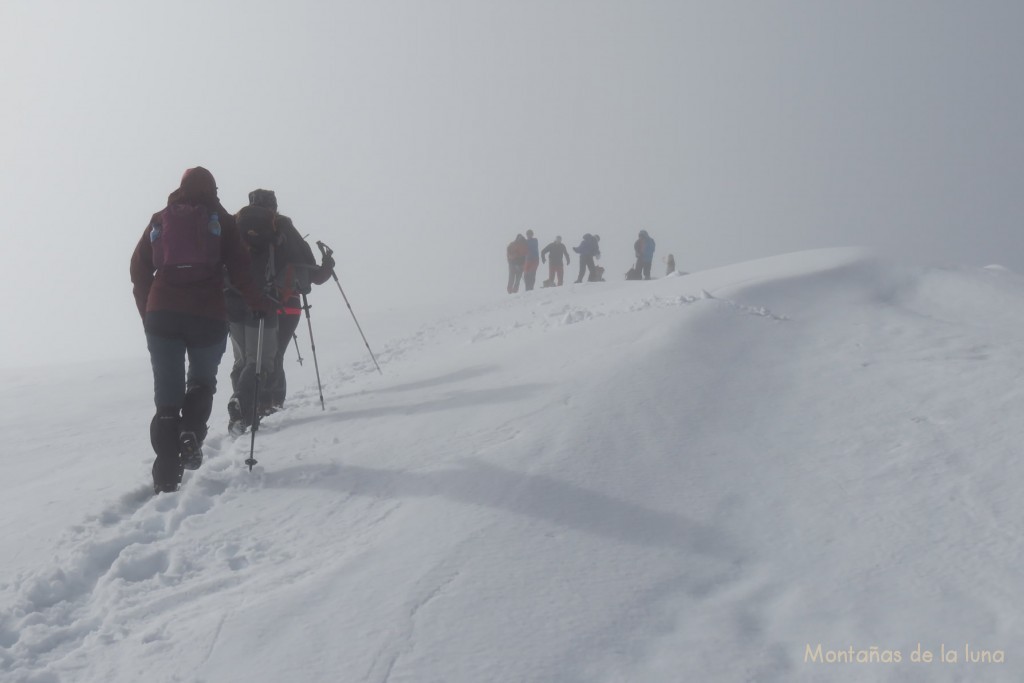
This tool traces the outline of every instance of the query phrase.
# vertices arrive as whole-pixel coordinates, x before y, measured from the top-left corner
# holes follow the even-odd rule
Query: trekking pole
[[[383,375],[381,369],[375,357],[358,322],[350,304],[344,292],[337,275],[332,269],[331,273],[347,306],[368,351],[369,352],[379,374]],[[324,256],[328,256],[334,252],[320,240],[315,243],[317,244]]]
[[[256,433],[259,427],[259,420],[260,416],[259,409],[260,380],[262,372],[263,340],[264,340],[265,321],[264,317],[260,317],[258,330],[257,345],[256,374],[253,401],[250,452],[249,457],[245,462],[251,472],[253,467],[257,462],[254,457],[254,449]]]
[[[315,345],[312,329],[310,313],[310,307],[307,301],[306,294],[302,293],[302,307],[305,312],[305,316],[308,324],[312,351],[318,385],[319,394],[322,410],[325,410],[325,405],[321,381],[318,366],[318,362],[316,354]]]
[[[298,363],[302,366],[304,360],[301,355],[301,351],[299,350],[298,343],[297,334],[293,333],[294,346],[295,346],[298,358]]]

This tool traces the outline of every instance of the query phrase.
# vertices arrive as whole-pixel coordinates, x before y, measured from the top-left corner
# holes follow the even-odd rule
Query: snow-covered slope
[[[148,496],[149,375],[145,360],[118,367],[56,367],[5,374],[3,480],[0,484],[0,677],[5,681],[246,681],[842,681],[1021,680],[1024,667],[1014,646],[1024,639],[1020,500],[1023,391],[1024,279],[1004,269],[941,270],[892,265],[856,249],[793,254],[650,282],[613,282],[546,289],[449,310],[423,325],[391,321],[377,351],[384,373],[378,376],[358,336],[330,324],[316,334],[319,351],[343,333],[352,351],[343,363],[322,359],[327,411],[321,411],[315,384],[294,380],[289,410],[267,419],[256,440],[257,469],[247,472],[248,437],[233,441],[223,428],[226,364],[205,463],[175,495]],[[938,662],[940,647],[957,653],[958,663]],[[964,661],[983,649],[991,652],[992,663]],[[937,661],[911,662],[918,645]]]

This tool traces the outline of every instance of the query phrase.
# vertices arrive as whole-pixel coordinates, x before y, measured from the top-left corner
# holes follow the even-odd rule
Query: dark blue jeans
[[[183,466],[179,458],[181,432],[193,432],[201,445],[206,436],[220,361],[226,349],[227,322],[179,313],[161,311],[146,313],[145,330],[153,370],[156,411],[150,426],[151,443],[156,455],[152,470],[155,489],[159,491],[175,491],[182,477]]]
[[[196,387],[203,387],[212,396],[216,389],[218,368],[226,348],[227,326],[224,321],[217,321],[179,314],[149,313],[146,319],[146,336],[154,377],[154,400],[157,407],[172,407],[180,409],[184,406],[186,393]],[[188,367],[186,372],[186,355],[188,360]]]

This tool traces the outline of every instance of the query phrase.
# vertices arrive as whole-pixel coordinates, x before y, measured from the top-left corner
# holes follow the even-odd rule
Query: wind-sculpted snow
[[[579,292],[536,291],[531,294],[536,296],[535,306],[523,307],[517,301],[498,307],[491,306],[484,310],[471,311],[441,325],[431,325],[397,345],[402,348],[410,347],[432,337],[437,342],[448,339],[442,332],[453,332],[464,336],[475,343],[512,335],[517,335],[594,321],[605,318],[620,318],[640,311],[664,309],[700,304],[731,308],[741,313],[783,321],[787,318],[763,306],[747,305],[725,298],[716,297],[699,287],[694,294],[666,295],[644,291],[628,292],[633,296],[623,297],[624,292],[620,287],[613,296],[601,298],[592,292],[587,297],[574,297]],[[391,357],[403,353],[391,343],[385,352]],[[506,313],[505,319],[491,324],[480,324],[484,321],[494,321],[498,312]],[[627,283],[628,288],[644,288],[642,283]],[[602,283],[590,286],[603,287]]]
[[[249,437],[228,438],[220,392],[202,469],[186,474],[181,492],[151,497],[148,492],[148,379],[145,366],[12,378],[21,399],[0,413],[13,452],[0,496],[5,564],[0,569],[0,679],[17,683],[177,681],[567,681],[1017,681],[1024,675],[1016,644],[1023,641],[1024,590],[1019,581],[1022,479],[1017,454],[1022,439],[1024,282],[1001,269],[930,269],[889,264],[854,249],[790,255],[657,281],[589,283],[495,298],[371,340],[384,374],[378,375],[358,336],[346,331],[347,361],[321,354],[325,409],[315,383],[292,381],[287,409],[266,419],[255,440],[256,468],[248,472]],[[959,653],[960,662],[913,663],[916,649]],[[56,404],[45,418],[26,408],[45,399]],[[324,332],[317,348],[330,350],[337,341]]]

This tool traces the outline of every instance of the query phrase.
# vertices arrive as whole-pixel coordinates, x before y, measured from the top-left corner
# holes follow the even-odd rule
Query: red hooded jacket
[[[154,266],[152,248],[147,224],[131,258],[130,271],[134,295],[140,315],[145,319],[145,313],[153,311],[170,311],[217,319],[227,319],[223,291],[224,281],[221,272],[203,280],[185,285],[164,282]],[[243,294],[251,309],[266,311],[271,305],[255,287],[249,272],[250,257],[241,239],[233,217],[219,202],[215,180],[209,171],[201,167],[186,170],[179,188],[168,197],[168,205],[179,203],[205,206],[210,212],[217,212],[221,227],[220,259],[229,274],[232,282]],[[158,218],[158,211],[151,220],[150,224]]]

